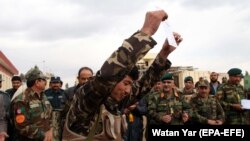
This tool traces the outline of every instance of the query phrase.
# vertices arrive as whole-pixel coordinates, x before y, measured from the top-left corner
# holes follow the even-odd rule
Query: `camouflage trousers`
[[[233,114],[228,114],[226,115],[226,119],[225,124],[236,125],[244,125],[248,124],[248,117],[247,112],[241,112],[243,113]]]
[[[246,117],[245,115],[246,119],[246,124],[249,125],[250,125],[250,111],[248,109],[246,112]]]
[[[63,124],[62,126],[63,122],[61,116],[61,111],[53,111],[52,114],[52,118],[53,134],[53,141],[60,141],[62,140],[62,136]]]

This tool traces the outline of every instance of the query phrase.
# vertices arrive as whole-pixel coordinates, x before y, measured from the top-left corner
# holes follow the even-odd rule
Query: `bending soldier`
[[[122,109],[120,106],[121,101],[131,93],[132,84],[134,80],[137,80],[138,73],[137,75],[132,71],[135,66],[136,62],[140,60],[156,43],[151,37],[157,30],[162,20],[167,19],[167,14],[162,10],[158,11],[148,12],[143,26],[141,30],[135,33],[128,39],[123,42],[122,46],[111,55],[106,61],[93,79],[89,80],[85,85],[80,87],[74,97],[69,111],[67,116],[63,134],[63,139],[68,141],[72,140],[77,141],[87,140],[102,141],[108,140],[109,141],[122,141],[122,135],[126,129],[126,121],[125,116],[122,115],[120,110]],[[140,90],[139,95],[142,96],[149,92],[153,85],[159,78],[161,73],[166,69],[170,67],[170,62],[166,60],[167,57],[175,48],[169,45],[166,41],[160,52],[151,66],[137,84]],[[178,34],[174,34],[178,43],[182,40]]]

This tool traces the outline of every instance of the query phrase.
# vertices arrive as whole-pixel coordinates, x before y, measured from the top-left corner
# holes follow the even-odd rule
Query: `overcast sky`
[[[172,62],[173,66],[192,66],[200,70],[204,70],[222,72],[226,72],[233,67],[238,67],[245,71],[250,71],[250,27],[250,4],[248,0],[177,0],[81,0],[0,0],[0,49],[16,67],[20,73],[26,73],[33,65],[38,65],[41,70],[53,73],[61,77],[64,82],[73,85],[75,78],[80,67],[85,66],[92,67],[95,73],[115,49],[121,45],[123,40],[142,27],[146,11],[160,9],[164,9],[169,15],[168,22],[172,29],[180,33],[184,39],[180,46],[169,57]],[[152,37],[159,43],[150,53],[157,53],[160,49],[164,39],[165,39],[164,24],[162,24],[158,32]]]

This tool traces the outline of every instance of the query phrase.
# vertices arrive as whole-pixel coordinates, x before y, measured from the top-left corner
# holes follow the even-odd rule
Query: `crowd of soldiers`
[[[152,64],[144,74],[140,77],[136,64],[146,53],[156,45],[156,41],[152,38],[162,21],[166,20],[168,16],[164,10],[155,11],[147,12],[142,28],[127,39],[123,43],[104,63],[98,72],[93,77],[93,71],[87,67],[80,68],[77,78],[78,84],[65,90],[62,89],[63,81],[58,77],[51,77],[49,84],[49,88],[45,90],[47,79],[45,75],[36,67],[28,71],[25,76],[26,80],[26,86],[21,86],[23,80],[18,76],[14,76],[12,79],[13,88],[6,90],[6,92],[0,92],[0,141],[8,140],[13,141],[79,141],[139,141],[147,139],[147,126],[154,125],[182,125],[205,124],[213,125],[236,124],[243,125],[248,123],[248,111],[242,108],[241,100],[247,98],[246,94],[240,82],[243,77],[242,72],[239,68],[233,68],[228,71],[229,79],[225,82],[221,84],[218,80],[218,74],[214,71],[210,76],[210,83],[206,80],[200,80],[195,85],[191,76],[186,77],[184,81],[185,87],[180,89],[175,86],[173,74],[166,71],[170,68],[171,63],[167,58],[176,48],[170,45],[167,38],[160,51]],[[178,45],[182,40],[181,36],[177,33],[172,33]]]

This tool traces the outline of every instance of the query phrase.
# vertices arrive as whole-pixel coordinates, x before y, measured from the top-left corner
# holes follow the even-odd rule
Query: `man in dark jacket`
[[[10,102],[10,98],[8,94],[0,90],[0,141],[5,141],[8,136],[7,132],[8,128],[7,126],[8,126],[9,110]],[[2,79],[0,76],[0,89],[2,86]]]
[[[12,98],[14,94],[17,90],[22,84],[22,81],[20,76],[13,76],[11,80],[12,84],[12,88],[6,90],[6,91],[9,95],[11,99]]]

